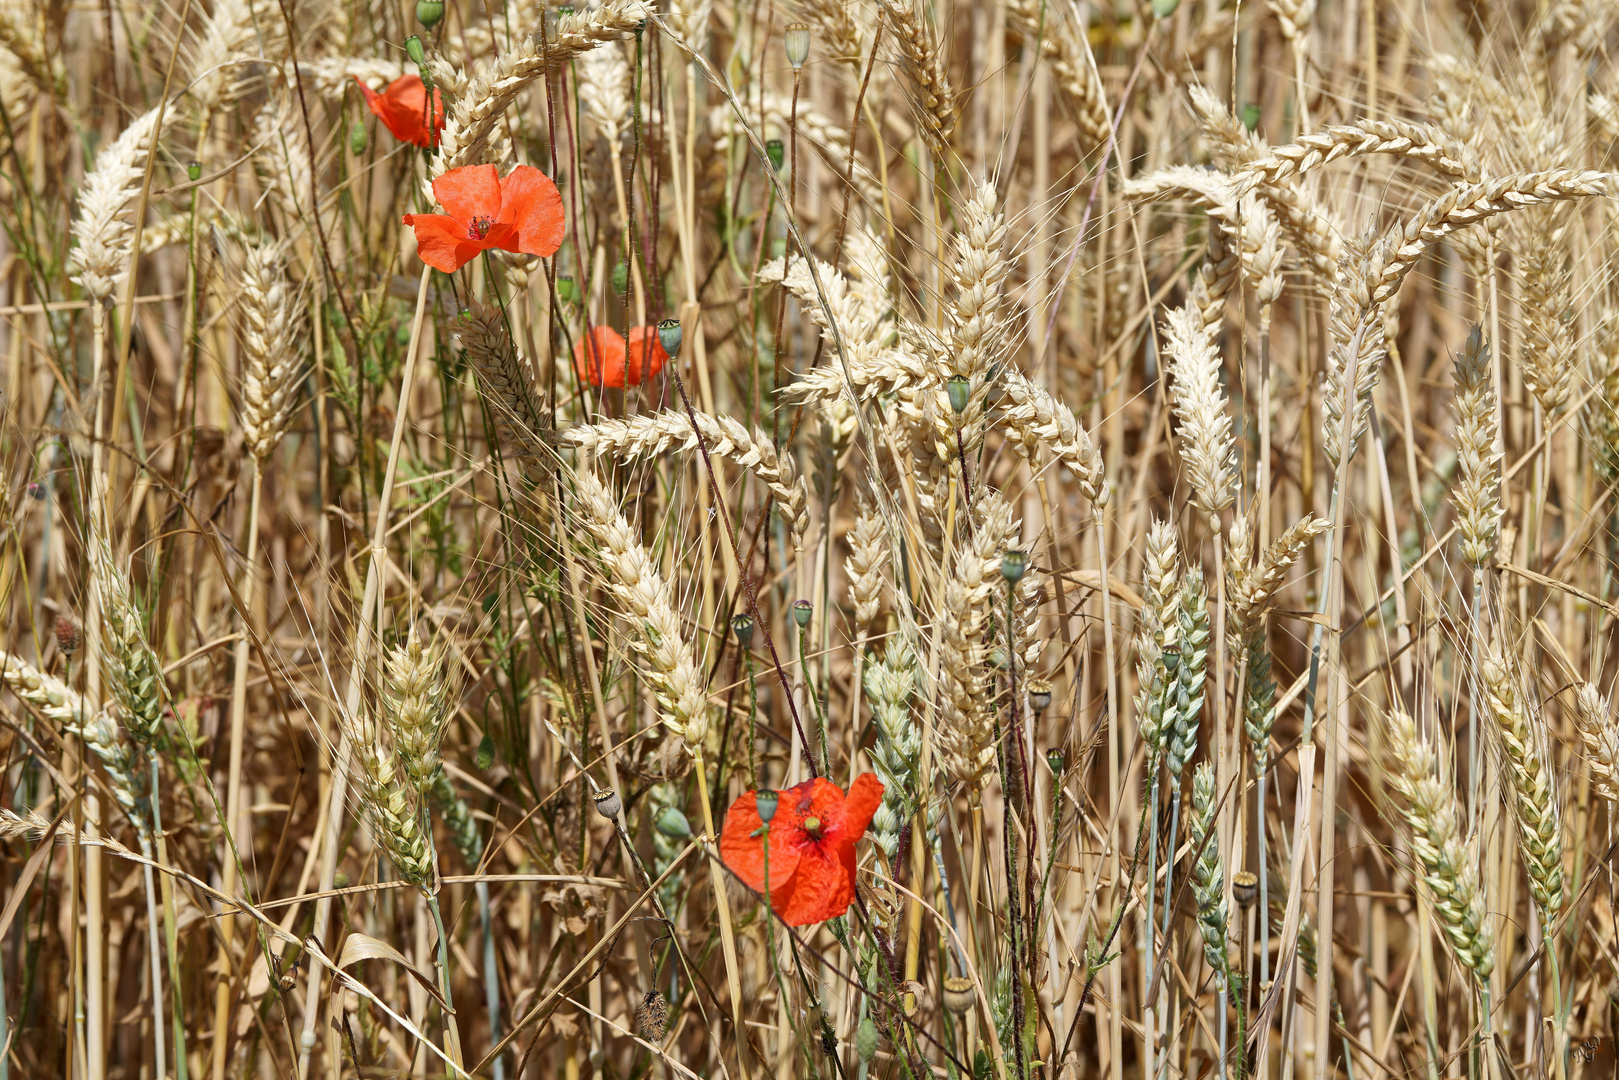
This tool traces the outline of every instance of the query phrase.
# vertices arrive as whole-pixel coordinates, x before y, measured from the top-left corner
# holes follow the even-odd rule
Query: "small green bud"
[[[425,65],[425,54],[424,47],[419,36],[413,34],[405,40],[406,51],[411,60],[419,67]]]
[[[680,350],[683,338],[683,330],[679,320],[670,318],[660,321],[657,328],[660,343],[670,358],[675,358]]]
[[[444,13],[444,5],[443,0],[417,0],[415,11],[417,19],[425,29],[431,30],[442,20]]]
[[[677,840],[686,840],[692,838],[692,833],[689,821],[681,810],[672,806],[667,808],[660,814],[654,826],[662,835]]]
[[[1028,557],[1026,551],[1006,551],[1002,558],[1000,567],[1003,578],[1011,585],[1015,585],[1019,582],[1026,572],[1028,564]]]
[[[368,147],[368,134],[365,124],[359,119],[352,122],[349,134],[349,148],[352,154],[357,157],[363,155]]]
[[[959,417],[968,407],[971,391],[971,384],[967,378],[957,375],[950,378],[947,382],[947,394],[950,405],[954,413]]]
[[[571,304],[576,303],[579,298],[578,288],[572,276],[559,276],[555,283],[558,299],[564,303]]]
[[[856,1032],[855,1041],[855,1047],[861,1061],[869,1065],[878,1047],[879,1037],[877,1028],[871,1017],[867,1016],[862,1018]]]
[[[752,615],[744,612],[732,617],[732,629],[738,641],[739,646],[743,649],[750,649],[754,631],[754,620]]]
[[[629,280],[629,269],[626,263],[618,262],[613,266],[610,278],[612,290],[616,293],[622,293],[627,289]]]
[[[1159,19],[1168,19],[1178,8],[1179,0],[1152,0],[1151,7],[1154,16]]]
[[[773,169],[779,172],[783,167],[785,159],[785,146],[782,140],[778,138],[768,140],[765,144],[766,155]]]
[[[202,173],[201,162],[193,161],[187,165],[187,173],[189,181],[194,183],[200,180]]]
[[[495,747],[491,736],[486,732],[480,741],[475,754],[475,762],[480,771],[487,771],[493,766],[495,759]]]
[[[1255,130],[1261,117],[1261,107],[1255,103],[1249,103],[1242,106],[1240,113],[1241,120],[1245,128],[1251,133]]]
[[[769,824],[776,812],[778,805],[779,797],[776,791],[768,789],[764,789],[756,792],[755,796],[758,815],[763,823]]]

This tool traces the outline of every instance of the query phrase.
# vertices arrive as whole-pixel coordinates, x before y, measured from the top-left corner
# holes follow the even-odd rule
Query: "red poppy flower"
[[[864,773],[855,780],[846,797],[841,788],[821,777],[778,792],[778,808],[769,828],[769,902],[786,924],[798,927],[843,915],[855,897],[855,848],[882,799],[884,786],[873,773]],[[754,791],[748,791],[729,807],[719,845],[724,863],[755,891],[765,891],[765,848]]]
[[[437,145],[440,131],[445,123],[445,113],[440,90],[432,90],[432,108],[429,114],[427,90],[419,75],[411,74],[395,79],[380,95],[355,76],[369,107],[396,138],[425,148]]]
[[[402,222],[415,228],[419,256],[425,264],[451,274],[483,250],[496,249],[549,257],[560,247],[564,233],[564,216],[561,198],[553,182],[538,169],[519,165],[502,179],[492,163],[451,169],[433,181],[434,196],[447,214],[406,214]]]
[[[630,329],[628,344],[614,328],[598,325],[593,328],[591,334],[578,340],[574,348],[575,367],[580,379],[598,387],[622,388],[638,385],[661,372],[669,358],[659,339],[656,327],[644,326]]]

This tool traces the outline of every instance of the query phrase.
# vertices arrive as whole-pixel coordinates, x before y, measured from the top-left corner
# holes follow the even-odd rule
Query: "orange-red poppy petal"
[[[594,327],[589,335],[583,336],[576,341],[573,352],[576,372],[581,380],[595,386],[620,388],[624,387],[626,346],[623,337],[610,327],[599,325]]]
[[[435,145],[445,117],[441,93],[436,89],[432,92],[433,114],[429,117],[427,111],[428,93],[419,75],[411,74],[395,79],[380,95],[356,77],[370,109],[396,138],[424,147]]]
[[[467,238],[465,226],[448,216],[436,214],[404,215],[403,223],[415,229],[418,253],[423,263],[446,273],[453,273],[482,250],[482,245]]]
[[[513,250],[548,258],[559,249],[563,240],[565,219],[562,201],[554,182],[536,167],[518,165],[501,182],[501,200],[498,221],[513,225],[517,233],[517,247]]]
[[[764,891],[765,879],[764,838],[759,833],[763,823],[758,815],[755,792],[749,791],[737,799],[728,810],[720,838],[721,860],[755,891]],[[772,829],[771,837],[770,882],[776,905],[782,903],[790,893],[795,870],[799,861],[799,852],[785,843],[786,832]]]
[[[824,921],[844,914],[854,899],[854,855],[852,846],[809,844],[802,851],[796,865],[790,894],[777,894],[773,906],[784,922],[791,926],[801,926]],[[775,855],[772,851],[772,885],[775,881]]]
[[[500,183],[497,167],[493,163],[452,169],[437,177],[432,184],[435,198],[449,216],[463,225],[463,232],[479,218],[486,218],[491,226],[498,219],[501,202]]]
[[[841,808],[838,828],[840,841],[852,845],[863,836],[873,815],[881,804],[885,788],[875,774],[867,772],[857,777],[851,786]]]
[[[631,328],[627,344],[625,364],[625,381],[627,385],[638,385],[660,373],[669,359],[658,336],[656,327],[643,326]]]

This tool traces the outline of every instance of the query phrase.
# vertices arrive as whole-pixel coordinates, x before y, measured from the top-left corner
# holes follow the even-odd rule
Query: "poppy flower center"
[[[495,222],[492,217],[484,215],[473,218],[468,228],[468,239],[484,240]]]
[[[804,830],[813,837],[819,838],[822,822],[818,817],[811,816],[805,818],[802,823]]]

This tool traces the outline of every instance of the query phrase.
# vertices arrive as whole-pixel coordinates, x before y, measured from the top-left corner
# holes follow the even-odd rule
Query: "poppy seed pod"
[[[1011,585],[1016,585],[1025,574],[1028,564],[1028,557],[1026,551],[1006,551],[1002,558],[1000,567],[1003,578]]]
[[[784,36],[784,42],[786,57],[795,72],[801,69],[807,59],[810,43],[811,29],[806,23],[794,23],[786,25]]]
[[[972,980],[962,977],[948,977],[943,981],[942,999],[946,1009],[956,1015],[963,1015],[972,1009],[975,997]]]
[[[616,791],[612,789],[606,789],[596,793],[593,797],[597,811],[604,817],[615,821],[622,811],[622,800]]]
[[[364,154],[368,147],[368,135],[364,123],[356,119],[351,125],[349,136],[349,149],[354,156],[359,156]]]
[[[731,625],[739,645],[743,649],[750,649],[754,630],[754,621],[752,615],[747,613],[742,613],[733,617]]]
[[[1151,6],[1154,16],[1160,19],[1168,19],[1178,8],[1179,0],[1152,0]]]
[[[878,1046],[879,1037],[877,1028],[871,1017],[867,1016],[862,1018],[857,1028],[854,1043],[858,1055],[863,1063],[869,1064],[874,1056]]]
[[[801,629],[807,628],[813,615],[813,605],[809,600],[801,599],[794,602],[792,606],[792,615],[797,626]]]
[[[1053,748],[1047,750],[1046,755],[1047,763],[1053,774],[1060,777],[1065,767],[1065,758],[1061,749]]]
[[[405,48],[411,61],[419,66],[425,65],[425,51],[420,38],[416,35],[410,35],[405,42]]]
[[[190,182],[196,182],[201,179],[202,169],[200,162],[192,161],[187,165],[187,175]]]
[[[665,836],[677,840],[686,840],[692,838],[692,831],[688,820],[682,811],[672,806],[666,808],[659,816],[655,824],[656,829]]]
[[[1028,691],[1030,706],[1038,713],[1042,713],[1050,706],[1052,698],[1052,690],[1049,682],[1042,680],[1030,680],[1028,684]]]
[[[54,631],[59,650],[66,656],[70,656],[79,650],[82,645],[82,635],[76,623],[66,615],[58,615],[55,620]]]
[[[1252,905],[1256,897],[1258,884],[1256,875],[1248,871],[1239,871],[1232,875],[1231,884],[1233,897],[1242,908],[1246,909]]]
[[[495,758],[495,747],[491,736],[485,733],[480,741],[475,754],[475,763],[480,770],[486,771],[493,766]]]
[[[966,411],[970,397],[971,385],[969,380],[965,377],[957,375],[950,378],[947,382],[947,393],[949,402],[953,411],[958,417]]]
[[[628,288],[629,274],[627,263],[619,262],[613,266],[610,277],[612,289],[615,293],[622,293]]]
[[[767,158],[775,171],[780,172],[785,160],[785,145],[780,138],[767,140],[765,144],[765,150]]]
[[[415,11],[417,19],[426,29],[430,30],[442,20],[444,13],[444,5],[443,0],[417,0]]]
[[[774,817],[779,803],[779,797],[777,791],[765,789],[756,792],[755,797],[756,809],[761,822],[768,825]]]
[[[577,302],[579,294],[574,279],[570,276],[559,276],[556,280],[556,290],[558,298],[563,302],[571,304]]]
[[[660,321],[657,326],[659,340],[666,353],[672,358],[678,355],[683,339],[683,330],[679,320],[670,318]]]

